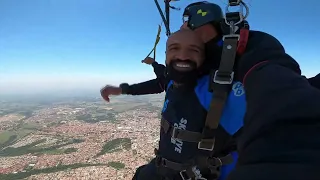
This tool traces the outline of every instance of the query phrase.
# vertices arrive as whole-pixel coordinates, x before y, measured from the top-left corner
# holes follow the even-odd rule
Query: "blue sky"
[[[155,78],[152,68],[140,62],[152,48],[157,30],[157,26],[161,20],[153,0],[115,1],[105,0],[0,0],[0,92],[23,88],[30,91],[60,88],[98,88],[106,84],[118,84],[122,82],[138,82]],[[289,0],[285,1],[273,0],[247,0],[250,5],[250,15],[248,19],[252,29],[268,32],[276,37],[282,42],[289,54],[296,58],[301,65],[304,75],[311,76],[317,74],[320,66],[319,55],[320,40],[318,20],[320,13],[317,9],[320,5],[320,1],[308,1],[290,1],[293,3],[288,5]],[[157,51],[157,61],[163,64],[166,37],[164,28]],[[180,27],[182,10],[171,13],[171,29],[176,30]],[[183,9],[186,5],[197,1],[189,0],[181,0],[173,4]],[[210,1],[215,2],[224,8],[227,0]],[[158,0],[162,4],[163,0]]]

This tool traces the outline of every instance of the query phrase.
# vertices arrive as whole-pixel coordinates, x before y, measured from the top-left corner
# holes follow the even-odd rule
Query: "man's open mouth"
[[[176,70],[181,71],[190,71],[194,69],[194,67],[189,63],[179,62],[175,62],[177,63],[173,63],[173,66]]]

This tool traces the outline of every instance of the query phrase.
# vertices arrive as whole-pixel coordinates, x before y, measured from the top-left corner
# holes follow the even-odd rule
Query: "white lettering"
[[[187,124],[187,120],[182,118],[180,121],[180,124],[182,124],[186,125]]]
[[[175,148],[174,150],[179,153],[183,152],[182,151],[183,141],[179,139],[177,139],[171,138],[171,143],[174,144],[175,144]],[[183,118],[182,118],[179,123],[180,124],[174,123],[174,127],[181,130],[186,130],[187,120]]]
[[[175,147],[175,151],[179,153],[181,153],[181,151],[182,149],[177,148],[179,147]]]
[[[206,178],[203,178],[201,173],[199,169],[195,166],[193,168],[192,166],[192,171],[195,175],[195,180],[202,180]]]

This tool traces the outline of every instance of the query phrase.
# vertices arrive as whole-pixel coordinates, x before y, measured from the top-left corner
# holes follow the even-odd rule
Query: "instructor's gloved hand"
[[[108,85],[107,85],[101,89],[100,92],[102,97],[105,101],[110,102],[109,96],[112,95],[118,95],[122,94],[122,89],[119,87],[112,86]]]
[[[281,43],[274,37],[266,33],[258,31],[250,31],[247,47],[245,52],[238,60],[236,69],[237,73],[236,73],[240,81],[243,82],[247,76],[254,69],[259,68],[270,63],[275,63],[287,67],[300,74],[302,74],[298,63],[287,54],[286,55],[285,50]]]

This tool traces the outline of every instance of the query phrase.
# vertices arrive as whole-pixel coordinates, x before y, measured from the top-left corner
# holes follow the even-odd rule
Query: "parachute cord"
[[[166,35],[169,36],[171,35],[170,28],[170,9],[176,10],[180,10],[181,9],[170,5],[170,2],[175,1],[180,1],[178,0],[164,0],[165,6],[165,15],[161,8],[159,4],[158,0],[154,0],[154,1],[159,12],[163,22],[165,24],[166,30]]]
[[[170,28],[167,20],[159,4],[158,0],[154,0],[154,1],[159,12],[163,22],[166,28],[167,33],[167,37],[169,33],[170,35]]]
[[[165,2],[165,10],[167,25],[168,27],[166,35],[169,36],[171,35],[170,28],[170,1],[172,0],[164,0]]]
[[[146,58],[150,56],[152,53],[153,51],[153,58],[155,61],[156,57],[156,48],[160,40],[161,30],[161,26],[162,22],[159,26],[158,24],[158,30],[155,42],[153,48],[146,57]]]

